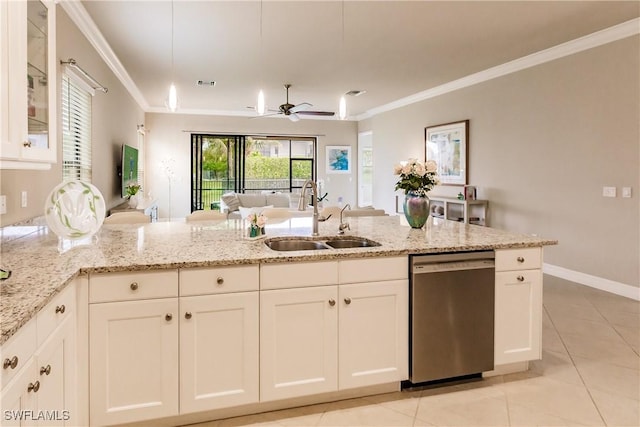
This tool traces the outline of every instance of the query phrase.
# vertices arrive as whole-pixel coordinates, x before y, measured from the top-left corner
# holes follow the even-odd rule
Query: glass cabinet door
[[[49,61],[48,54],[48,39],[49,35],[48,18],[49,10],[41,1],[33,0],[27,0],[27,104],[28,138],[30,148],[49,149],[49,83],[56,84],[49,81],[48,65]]]

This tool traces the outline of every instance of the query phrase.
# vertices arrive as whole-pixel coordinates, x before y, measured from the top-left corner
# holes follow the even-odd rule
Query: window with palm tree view
[[[305,180],[315,178],[316,137],[264,137],[256,136],[192,134],[192,151],[191,162],[192,174],[191,197],[191,210],[219,209],[221,195],[231,191],[243,193],[284,192],[299,194]]]

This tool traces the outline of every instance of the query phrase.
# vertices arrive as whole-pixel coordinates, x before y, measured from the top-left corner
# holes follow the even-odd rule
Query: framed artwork
[[[432,126],[425,128],[425,140],[426,160],[433,160],[437,163],[439,179],[443,185],[466,185],[468,180],[468,168],[467,164],[469,145],[469,136],[468,132],[469,120]]]
[[[351,146],[326,146],[326,174],[347,174],[351,173]]]

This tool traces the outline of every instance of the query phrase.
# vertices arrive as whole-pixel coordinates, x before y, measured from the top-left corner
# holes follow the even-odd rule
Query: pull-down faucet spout
[[[302,211],[305,210],[306,191],[309,186],[311,186],[312,196],[312,203],[314,211],[313,214],[313,229],[312,236],[319,236],[318,229],[318,221],[319,217],[318,210],[318,197],[317,184],[313,180],[307,179],[304,183],[302,187],[302,192],[300,197],[298,206],[298,210]]]

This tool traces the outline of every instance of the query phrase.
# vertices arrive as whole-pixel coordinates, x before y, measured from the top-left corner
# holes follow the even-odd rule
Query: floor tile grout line
[[[565,342],[562,336],[558,330],[556,326],[554,321],[549,312],[543,302],[543,308],[547,314],[552,325],[567,353],[573,365],[575,370],[583,384],[583,385],[589,396],[602,422],[606,425],[608,425],[600,409],[594,399],[590,389],[577,366],[575,362],[574,357]],[[589,301],[590,305],[592,303]]]

